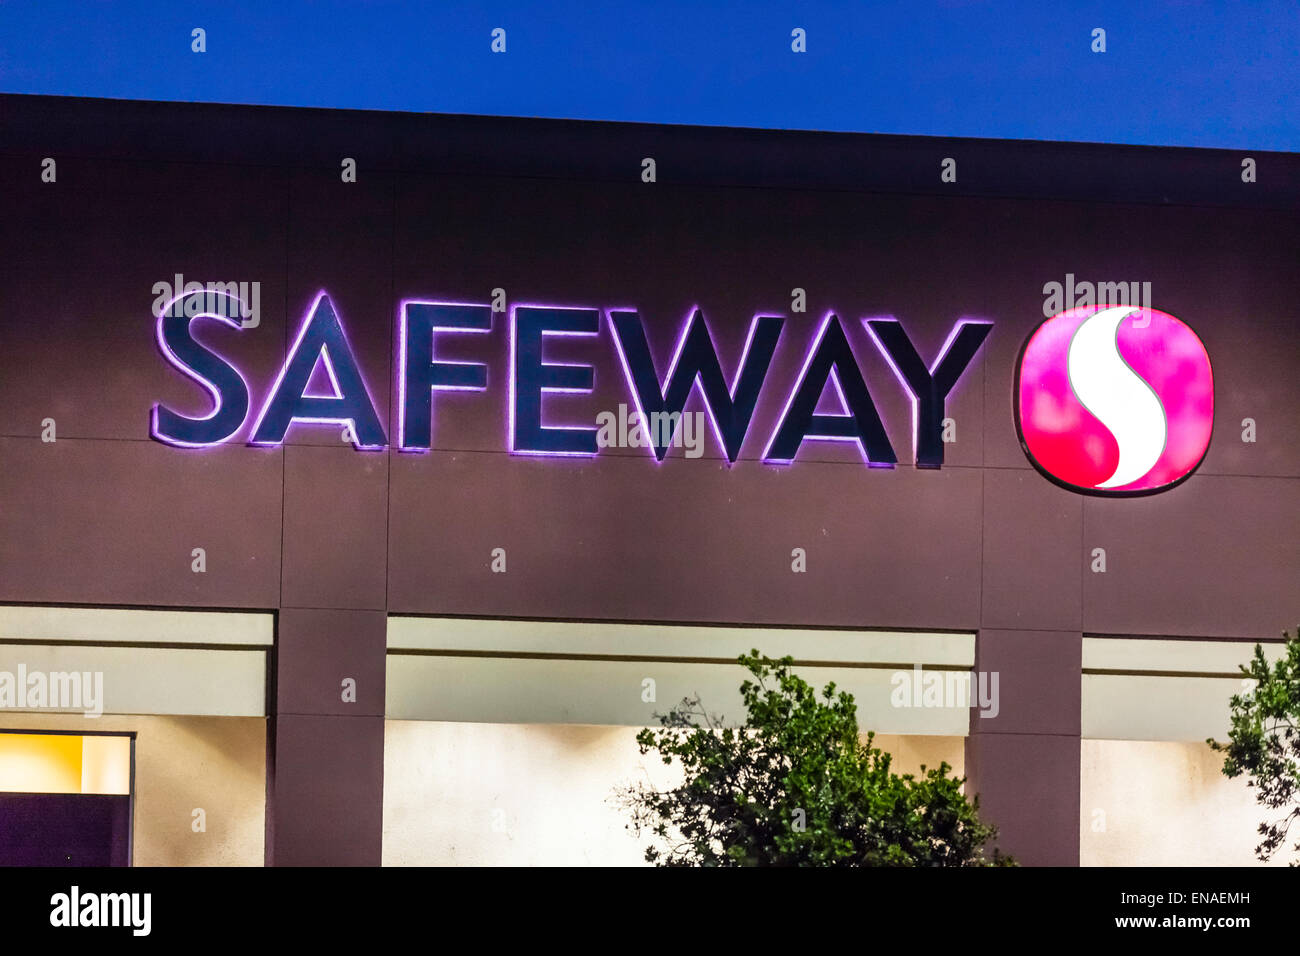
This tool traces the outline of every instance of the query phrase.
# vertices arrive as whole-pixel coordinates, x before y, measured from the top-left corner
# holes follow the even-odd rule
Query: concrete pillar
[[[981,630],[977,638],[975,668],[977,673],[998,673],[998,715],[984,717],[978,708],[973,708],[965,752],[968,793],[979,794],[981,818],[1000,827],[998,846],[1027,866],[1077,866],[1079,862],[1080,769],[1081,632]]]
[[[379,611],[284,609],[280,615],[274,665],[275,705],[268,736],[266,864],[270,865],[379,866],[382,842],[385,612]],[[356,703],[343,701],[343,680],[356,680]]]
[[[270,865],[380,865],[382,846],[383,764],[386,656],[387,454],[361,454],[341,443],[337,446],[285,446],[284,549],[280,607],[272,672],[271,711],[268,736],[266,864]],[[343,682],[354,681],[355,700]]]

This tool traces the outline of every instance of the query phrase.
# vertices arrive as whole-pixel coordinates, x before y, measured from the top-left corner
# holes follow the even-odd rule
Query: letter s
[[[191,324],[201,318],[211,318],[237,329],[241,327],[238,319],[205,312],[192,317],[179,310],[168,307],[157,320],[157,343],[165,359],[188,377],[202,385],[212,398],[214,409],[204,418],[191,418],[177,413],[159,403],[152,407],[150,436],[168,444],[186,447],[202,447],[225,442],[243,427],[249,409],[249,388],[236,368],[195,340],[191,333]]]

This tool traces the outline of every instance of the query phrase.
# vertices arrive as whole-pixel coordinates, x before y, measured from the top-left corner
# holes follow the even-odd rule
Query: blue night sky
[[[2,92],[872,132],[1285,150],[1300,151],[1300,6],[1295,3],[978,2],[678,2],[598,4],[594,2],[372,3],[231,0],[219,2],[0,2],[0,88]],[[207,30],[207,53],[190,52],[190,30]],[[1107,53],[1090,52],[1092,28],[1107,30]],[[791,29],[806,29],[808,53],[791,52]],[[507,30],[507,53],[490,52],[490,31]]]

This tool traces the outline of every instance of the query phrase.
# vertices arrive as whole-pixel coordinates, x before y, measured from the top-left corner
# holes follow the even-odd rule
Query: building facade
[[[1222,779],[1204,738],[1224,734],[1239,663],[1300,619],[1300,273],[1300,160],[1295,155],[0,96],[3,281],[0,285],[0,672],[86,675],[79,701],[26,698],[0,708],[9,743],[9,820],[63,819],[119,862],[279,864],[636,862],[640,846],[606,796],[641,771],[630,735],[689,692],[734,717],[741,651],[794,656],[806,677],[853,690],[862,720],[909,766],[946,760],[964,774],[1007,849],[1029,865],[1250,862],[1258,813],[1245,789]],[[32,803],[18,749],[48,744],[53,732],[84,737],[41,793],[127,797],[129,813]],[[1083,320],[1124,305],[1091,367],[1029,344],[1055,315]],[[971,674],[975,701],[925,698],[926,676]],[[1037,405],[1054,381],[1089,409],[1066,426]],[[1111,463],[1085,481],[1070,457]],[[671,417],[659,443],[636,424]]]

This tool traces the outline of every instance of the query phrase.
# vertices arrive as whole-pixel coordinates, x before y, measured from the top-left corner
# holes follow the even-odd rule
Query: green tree
[[[1299,626],[1294,633],[1282,633],[1286,642],[1284,655],[1271,667],[1266,659],[1261,646],[1257,644],[1250,664],[1239,669],[1254,683],[1253,690],[1233,695],[1230,700],[1231,727],[1227,744],[1206,740],[1212,749],[1225,754],[1223,774],[1231,779],[1246,774],[1249,787],[1257,789],[1257,802],[1271,810],[1285,812],[1279,819],[1259,823],[1258,831],[1263,838],[1254,850],[1261,861],[1269,860],[1286,839],[1290,826],[1300,815],[1300,734],[1296,731],[1300,718],[1300,630]],[[1300,852],[1300,841],[1293,848]]]
[[[737,659],[753,676],[740,685],[748,716],[744,727],[724,727],[704,710],[698,697],[687,698],[660,719],[660,729],[647,728],[636,736],[642,756],[654,750],[667,765],[679,762],[685,774],[681,785],[661,791],[642,783],[623,789],[623,801],[633,816],[628,828],[656,839],[645,851],[646,861],[666,866],[962,866],[1015,865],[997,850],[986,856],[984,847],[996,837],[996,829],[978,821],[978,800],[967,801],[947,762],[918,776],[891,772],[891,756],[873,745],[874,733],[861,741],[853,696],[828,683],[819,698],[813,687],[791,672],[792,657],[773,660],[754,651]]]

